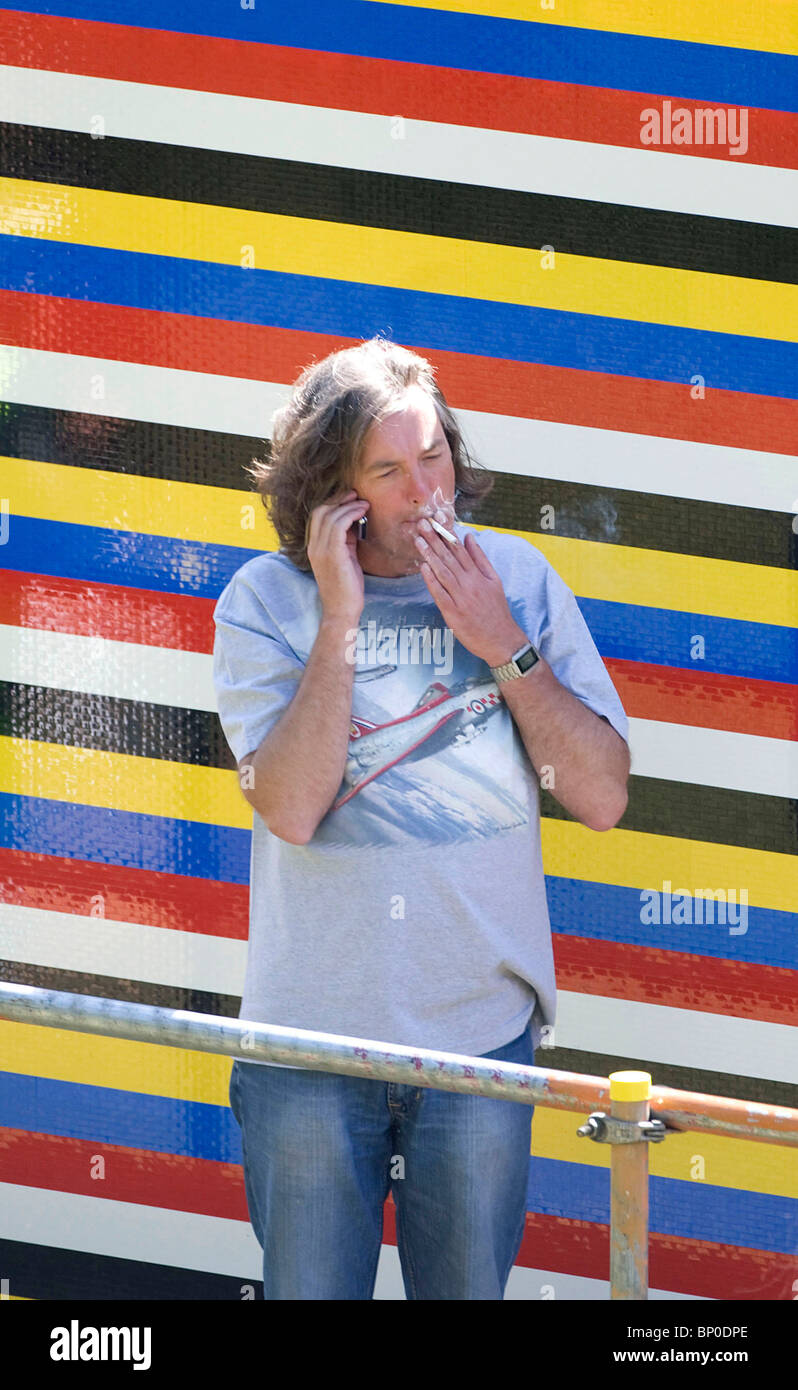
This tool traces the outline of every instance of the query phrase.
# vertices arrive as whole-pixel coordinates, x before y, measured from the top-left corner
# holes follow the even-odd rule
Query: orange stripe
[[[798,739],[798,706],[795,685],[741,676],[695,671],[684,668],[645,664],[618,658],[606,658],[605,664],[628,716],[794,741]]]
[[[4,570],[0,590],[0,623],[13,626],[135,643],[144,646],[210,654],[213,648],[214,634],[213,611],[216,601],[200,596],[138,589],[60,576]]]
[[[239,1165],[102,1144],[107,1159],[102,1197],[219,1217],[248,1221],[242,1170]],[[792,1299],[797,1268],[794,1256],[651,1232],[649,1240],[649,1287],[676,1290],[711,1299]],[[0,1154],[0,1180],[96,1197],[98,1183],[89,1177],[98,1142],[5,1129]],[[524,1237],[515,1265],[601,1280],[609,1279],[609,1227],[604,1224],[527,1212]],[[384,1205],[383,1244],[396,1245],[396,1209],[391,1196]]]
[[[762,451],[792,454],[798,432],[798,400],[712,389],[698,409],[682,384],[460,353],[434,350],[439,383],[450,404],[457,408]],[[187,371],[236,376],[250,381],[294,382],[302,364],[358,342],[351,338],[19,292],[0,292],[0,341],[14,346],[139,363]],[[430,351],[424,344],[406,344],[427,356]]]
[[[6,64],[325,107],[476,127],[512,131],[640,149],[640,111],[662,96],[542,80],[449,69],[437,66],[330,53],[66,18],[0,11],[0,40]],[[674,146],[670,152],[680,157],[718,158],[781,167],[798,168],[798,116],[766,109],[750,109],[749,148],[744,156],[733,156],[721,146]]]
[[[101,895],[106,919],[149,925],[162,928],[246,940],[248,935],[249,885],[158,872],[0,847],[0,885],[3,903],[88,916],[93,896]]]
[[[791,969],[603,940],[552,933],[558,989],[677,1008],[784,1024],[795,1025],[795,972]]]
[[[212,600],[194,596],[163,593],[8,570],[0,572],[0,624],[83,635],[210,654],[213,641]],[[798,708],[793,685],[752,678],[647,664],[609,657],[604,661],[628,716],[794,741],[798,740]]]

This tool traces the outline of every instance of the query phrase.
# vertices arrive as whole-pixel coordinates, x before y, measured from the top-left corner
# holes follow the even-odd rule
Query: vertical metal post
[[[647,1141],[611,1144],[611,1223],[610,1276],[612,1300],[646,1300],[648,1296],[648,1199],[649,1145]],[[645,1072],[629,1071],[610,1074],[610,1115],[621,1119],[639,1121],[649,1119],[652,1078]]]

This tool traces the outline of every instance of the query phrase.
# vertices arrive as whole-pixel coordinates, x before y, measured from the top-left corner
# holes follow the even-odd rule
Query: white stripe
[[[112,1199],[10,1183],[1,1183],[2,1238],[52,1249],[66,1250],[239,1278],[243,1284],[263,1279],[263,1255],[250,1222]],[[542,1289],[549,1285],[557,1298],[609,1299],[609,1282],[561,1274],[557,1272],[513,1266],[505,1295],[510,1300],[540,1300]],[[374,1293],[375,1300],[405,1298],[397,1247],[386,1243],[382,1244]],[[651,1289],[651,1298],[693,1298],[689,1295]],[[8,1292],[14,1295],[13,1280]],[[242,1299],[249,1291],[242,1288]]]
[[[794,459],[789,455],[467,410],[456,411],[476,460],[490,469],[520,476],[544,478],[791,513],[798,507]],[[113,360],[0,345],[3,398],[13,403],[250,436],[257,449],[268,431],[273,412],[287,401],[291,386]],[[99,377],[104,387],[101,402],[91,397],[90,381]]]
[[[96,1197],[8,1183],[0,1184],[3,1238],[64,1250],[85,1251],[99,1255],[237,1277],[250,1281],[262,1279],[262,1253],[249,1221],[175,1210],[136,1202],[121,1201],[100,1196],[102,1181],[98,1179]]]
[[[86,133],[94,129],[101,112],[106,136],[169,144],[449,182],[508,189],[791,227],[796,225],[798,174],[793,170],[752,164],[738,159],[688,157],[645,147],[633,148],[406,118],[209,92],[8,66],[0,69],[0,120]]]
[[[0,958],[61,969],[103,974],[112,978],[150,981],[178,988],[242,995],[246,943],[237,940],[37,909],[5,903],[0,906]],[[560,990],[554,1035],[556,1046],[626,1056],[632,1039],[638,1039],[647,1059],[665,1064],[793,1082],[798,1071],[798,1027],[602,996]],[[652,944],[669,949],[666,925]],[[547,1048],[539,1049],[537,1064],[546,1066]],[[729,959],[734,957],[734,938],[728,935]],[[600,959],[602,944],[596,941],[596,955]],[[719,934],[729,928],[718,925]]]
[[[554,1034],[556,1047],[627,1056],[633,1039],[638,1041],[638,1049],[650,1062],[691,1068],[794,1083],[798,1070],[798,1027],[623,999],[558,990],[558,1006]],[[535,1056],[540,1066],[546,1066],[546,1049],[542,1047]],[[655,1065],[652,1083],[658,1084]],[[665,938],[656,944],[667,946]]]
[[[169,706],[217,712],[217,699],[213,683],[212,656],[40,629],[0,626],[0,680]],[[639,776],[783,797],[798,796],[798,744],[782,739],[634,718],[629,719],[632,772]]]
[[[0,902],[0,958],[67,971],[106,975],[116,979],[132,979],[168,986],[241,997],[243,993],[247,946],[247,941],[209,934],[29,907]]]
[[[0,679],[70,691],[140,701],[184,709],[194,709],[217,712],[217,701],[213,681],[212,655],[33,628],[0,627]]]
[[[631,770],[635,775],[789,798],[798,797],[798,742],[764,736],[633,718],[629,722],[632,763]]]

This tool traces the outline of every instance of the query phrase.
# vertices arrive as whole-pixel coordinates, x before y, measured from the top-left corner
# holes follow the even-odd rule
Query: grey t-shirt
[[[393,579],[365,574],[365,600],[357,638],[348,762],[339,793],[309,842],[299,847],[280,840],[253,811],[250,869],[250,918],[246,976],[240,1019],[478,1056],[503,1046],[530,1025],[536,1048],[542,1025],[556,1022],[555,971],[541,854],[538,782],[517,727],[486,664],[455,640],[420,574]],[[215,605],[214,679],[222,728],[237,762],[259,746],[294,697],[318,631],[322,610],[315,578],[278,552],[251,558],[234,574]],[[454,524],[461,541],[470,529],[500,575],[513,617],[567,688],[628,740],[627,717],[573,594],[539,550],[521,537]]]

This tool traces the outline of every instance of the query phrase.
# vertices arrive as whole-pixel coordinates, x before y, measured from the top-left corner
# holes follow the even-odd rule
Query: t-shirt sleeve
[[[545,589],[547,613],[536,645],[560,682],[600,717],[605,717],[628,744],[628,720],[616,690],[573,593],[553,567],[545,561]]]
[[[220,597],[214,610],[215,632],[213,654],[213,675],[219,719],[225,736],[237,763],[258,747],[293,699],[305,668],[280,631],[263,600],[245,577],[234,575]]]

